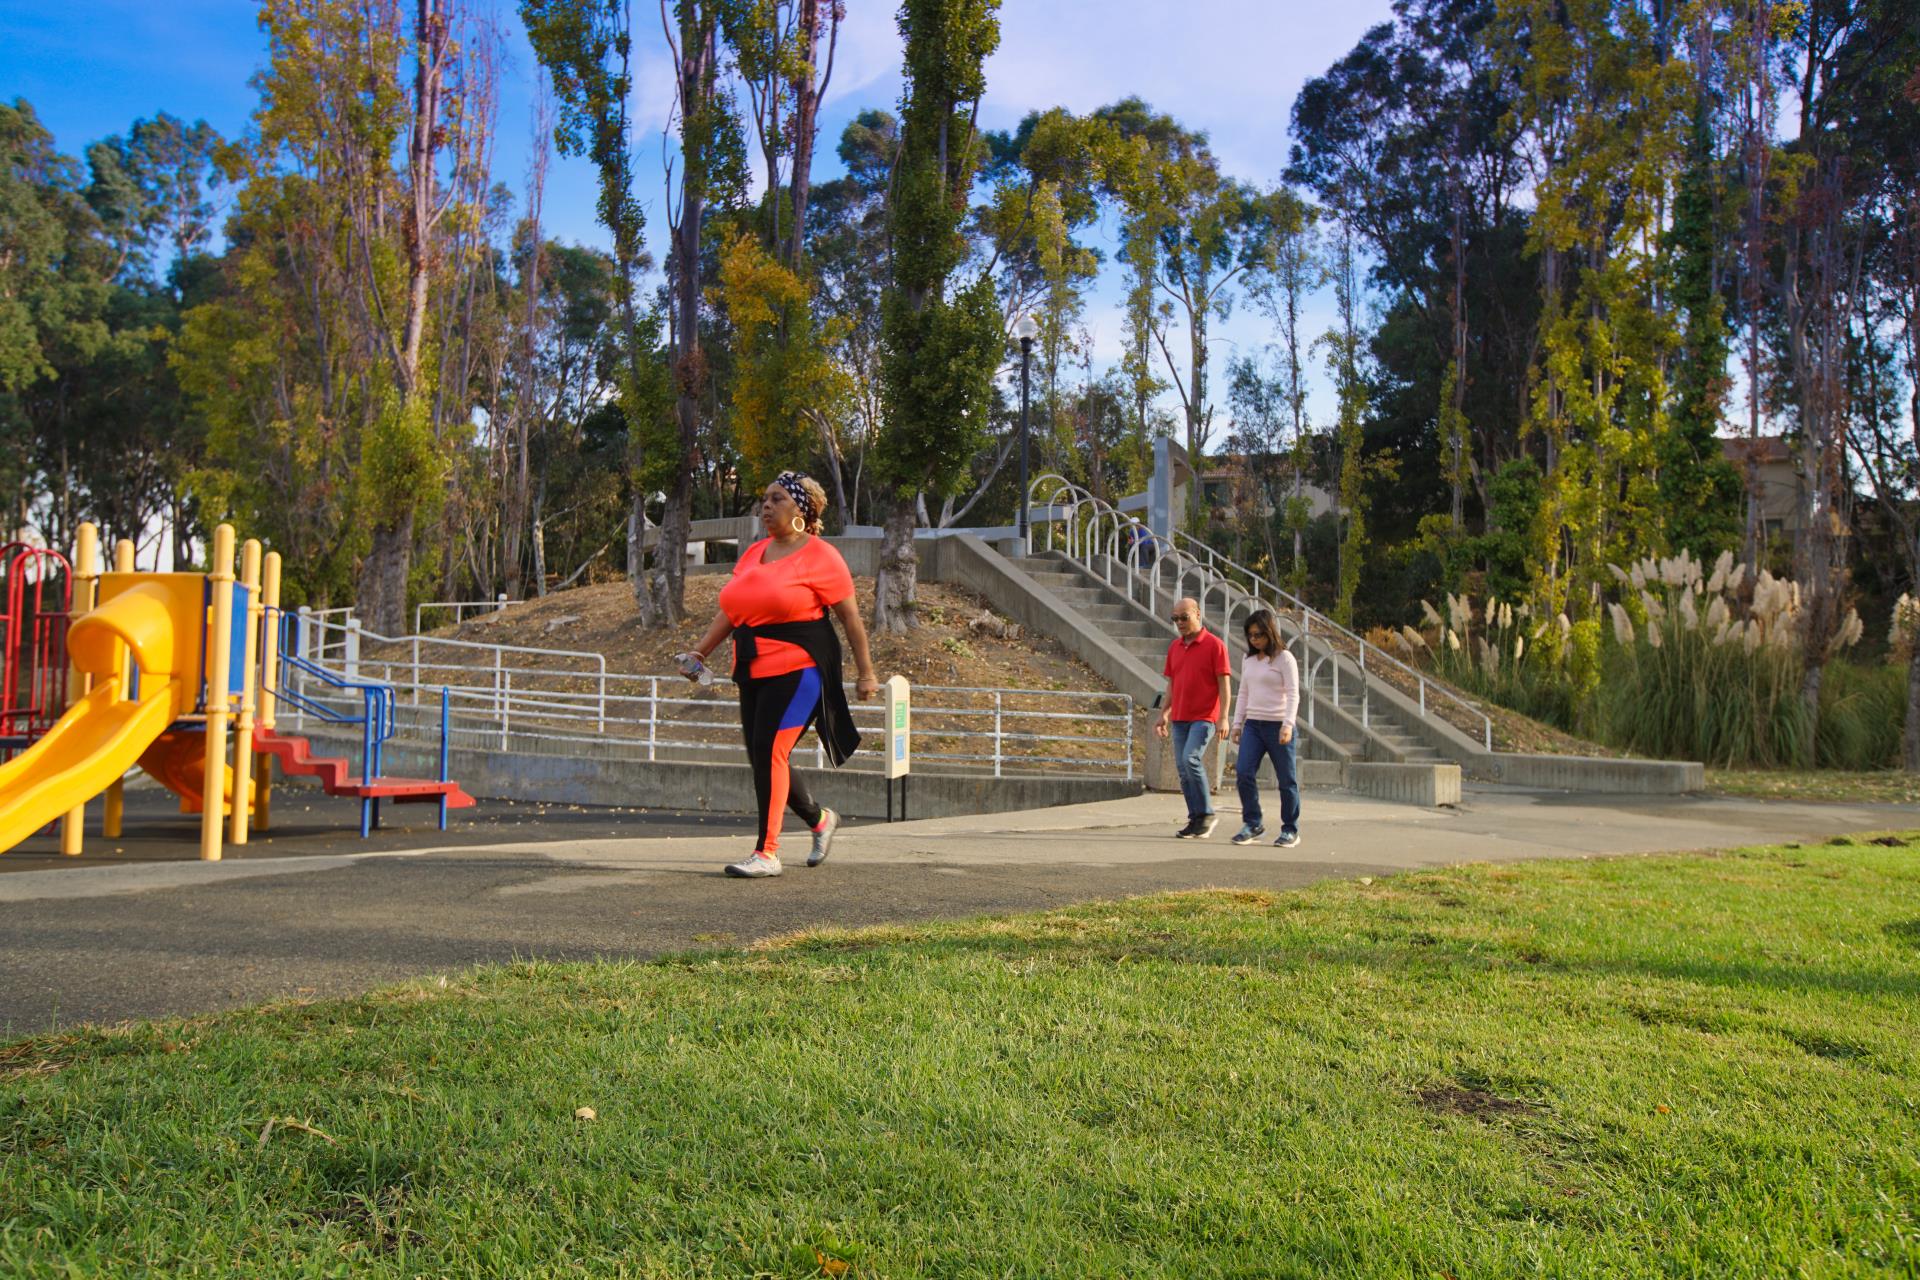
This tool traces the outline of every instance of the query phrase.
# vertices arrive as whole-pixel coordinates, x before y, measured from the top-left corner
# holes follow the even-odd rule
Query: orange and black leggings
[[[789,769],[792,750],[818,713],[822,688],[819,670],[811,666],[785,674],[763,678],[746,677],[738,685],[742,729],[752,767],[761,824],[755,851],[777,855],[783,812],[789,807],[811,828],[818,826],[823,814],[800,778]]]

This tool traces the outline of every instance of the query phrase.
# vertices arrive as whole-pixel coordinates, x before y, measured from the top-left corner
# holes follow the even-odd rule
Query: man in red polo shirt
[[[1231,702],[1230,659],[1224,643],[1201,626],[1199,606],[1193,598],[1183,598],[1175,603],[1171,617],[1180,637],[1171,643],[1163,671],[1169,682],[1154,732],[1163,738],[1170,738],[1177,771],[1188,810],[1188,824],[1175,834],[1181,839],[1204,839],[1211,835],[1217,823],[1205,759],[1206,750],[1224,733]]]

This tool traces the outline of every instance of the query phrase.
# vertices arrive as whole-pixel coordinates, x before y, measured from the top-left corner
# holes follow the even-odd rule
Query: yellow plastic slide
[[[75,671],[93,677],[93,687],[34,746],[0,767],[0,852],[9,849],[58,817],[92,800],[137,764],[142,754],[191,705],[190,685],[181,678],[183,670],[197,672],[201,648],[196,625],[203,612],[201,575],[104,575],[101,579],[102,604],[71,624],[68,645]],[[139,665],[139,698],[127,699],[124,694],[129,654]]]
[[[117,692],[108,683],[92,691],[28,751],[0,768],[0,849],[11,848],[53,820],[94,798],[125,773],[173,721],[172,694],[164,683],[157,692],[138,701],[117,700]]]

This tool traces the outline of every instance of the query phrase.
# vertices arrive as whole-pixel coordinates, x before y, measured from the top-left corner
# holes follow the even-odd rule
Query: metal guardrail
[[[677,676],[608,672],[602,654],[417,637],[382,637],[352,622],[342,625],[296,617],[289,651],[333,655],[324,661],[341,679],[373,680],[392,690],[398,733],[435,731],[443,695],[447,704],[447,734],[456,745],[494,750],[562,744],[647,760],[740,750],[737,710],[725,677],[700,690]],[[1031,772],[1136,776],[1133,699],[1125,694],[919,685],[914,687],[914,755],[917,764],[1002,777]],[[856,724],[864,732],[883,733],[880,704],[851,703]],[[878,767],[877,756],[855,756],[853,767]],[[824,765],[824,749],[815,745],[816,764]]]
[[[1044,520],[1048,550],[1054,550],[1054,527],[1061,524],[1065,555],[1118,589],[1157,612],[1162,594],[1170,601],[1190,594],[1199,602],[1203,626],[1208,624],[1210,606],[1216,606],[1222,634],[1231,635],[1235,614],[1244,617],[1261,608],[1271,609],[1280,621],[1294,623],[1311,725],[1313,690],[1321,671],[1328,671],[1337,705],[1343,664],[1352,662],[1360,686],[1362,726],[1371,728],[1371,681],[1390,673],[1406,684],[1423,720],[1438,720],[1478,734],[1486,750],[1492,751],[1492,719],[1468,697],[1366,640],[1254,571],[1177,529],[1170,540],[1146,533],[1140,522],[1058,474],[1048,473],[1033,480],[1026,495],[1030,512],[1035,509],[1035,494],[1047,494],[1040,515],[1053,515],[1064,508],[1065,518]],[[1036,530],[1030,519],[1026,553],[1034,554]],[[1325,652],[1312,662],[1311,646],[1317,640]],[[1443,703],[1453,712],[1449,717],[1438,714]]]
[[[451,625],[457,626],[465,620],[469,613],[504,612],[509,605],[523,602],[510,599],[505,593],[500,593],[494,600],[485,600],[425,602],[416,605],[414,633],[418,635],[425,631],[423,619],[427,611],[449,612],[453,615]]]

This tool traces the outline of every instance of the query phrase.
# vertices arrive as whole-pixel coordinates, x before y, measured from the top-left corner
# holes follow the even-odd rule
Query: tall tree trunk
[[[827,59],[824,69],[819,66],[823,0],[799,0],[797,61],[791,83],[795,104],[793,119],[794,133],[791,186],[793,219],[786,263],[796,270],[803,259],[805,244],[805,219],[810,196],[810,175],[820,103],[830,80],[842,7],[833,0],[824,0],[829,28]]]
[[[191,541],[185,497],[176,490],[172,500],[172,564],[174,571],[183,571],[191,561]],[[24,510],[20,526],[24,529]]]
[[[1920,636],[1916,636],[1908,666],[1906,714],[1903,738],[1903,765],[1908,772],[1920,773]]]
[[[839,512],[843,527],[854,523],[854,513],[849,505],[844,476],[844,460],[830,420],[824,414],[810,413],[822,434],[824,451],[827,458],[832,501]]]
[[[706,363],[699,336],[700,250],[706,193],[713,156],[688,154],[690,123],[713,108],[718,57],[716,16],[707,6],[686,3],[681,14],[678,74],[683,145],[681,203],[678,223],[673,226],[669,270],[674,295],[672,364],[676,391],[678,462],[669,490],[656,550],[653,593],[662,623],[672,624],[683,620],[685,564],[691,522],[692,474],[699,442],[700,403],[707,381]]]
[[[537,597],[542,598],[546,597],[546,559],[543,516],[546,491],[546,483],[544,474],[532,500],[530,535],[534,590]]]
[[[420,362],[433,266],[432,238],[438,217],[435,174],[441,99],[450,28],[442,0],[416,0],[414,118],[408,149],[409,211],[403,228],[408,268],[407,306],[395,363],[400,395],[409,400],[421,394]],[[371,630],[386,634],[400,634],[405,628],[405,609],[413,546],[415,495],[392,495],[399,513],[375,523],[366,564],[362,570],[359,608]],[[368,287],[378,289],[377,281],[369,280]]]
[[[544,251],[543,209],[544,186],[548,165],[549,116],[544,109],[539,112],[533,156],[530,165],[527,221],[530,228],[529,262],[522,282],[525,304],[513,423],[514,461],[502,518],[501,557],[507,594],[517,599],[523,596],[521,551],[526,522],[532,507],[530,453],[533,418],[540,398],[534,391],[541,279]],[[544,576],[537,577],[539,595],[544,595]]]
[[[407,633],[406,609],[414,527],[414,515],[409,512],[396,521],[374,526],[370,550],[364,561],[356,592],[356,606],[364,626],[376,634],[395,636]]]
[[[920,520],[915,497],[895,493],[887,506],[876,585],[874,629],[881,633],[904,634],[915,627],[914,608],[917,592],[917,557],[913,536]]]

